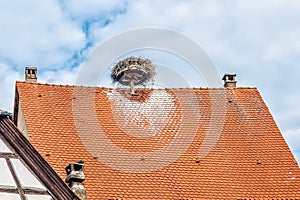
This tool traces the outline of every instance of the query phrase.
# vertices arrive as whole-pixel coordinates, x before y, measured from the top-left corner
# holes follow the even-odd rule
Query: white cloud
[[[82,1],[66,0],[62,0],[62,5],[65,10],[69,13],[70,17],[80,21],[82,22],[85,21],[91,21],[100,20],[104,18],[108,20],[109,16],[114,14],[114,12],[118,12],[123,9],[126,2],[125,0],[113,0],[109,1],[105,0],[88,0]]]
[[[1,29],[0,36],[0,54],[2,59],[6,60],[16,66],[20,67],[24,67],[24,65],[34,65],[42,67],[47,66],[58,67],[59,64],[60,68],[64,62],[73,55],[75,51],[83,47],[85,42],[84,34],[81,29],[81,27],[76,26],[76,24],[65,17],[58,4],[54,1],[49,0],[43,1],[26,1],[16,0],[14,1],[5,1],[1,3],[0,22]]]
[[[71,69],[49,70],[42,71],[39,73],[38,71],[38,82],[43,83],[56,84],[61,85],[59,84],[71,85],[75,85],[77,75],[78,67]]]
[[[0,78],[1,82],[0,83],[0,105],[1,105],[0,109],[9,110],[10,112],[13,110],[14,98],[15,89],[14,91],[15,84],[15,81],[20,79],[22,75],[21,74],[20,72],[14,70],[8,65],[0,62],[0,70],[1,68]]]
[[[24,80],[24,70],[25,66],[34,66],[38,67],[38,80],[41,82],[67,84],[74,84],[76,77],[78,66],[74,68],[71,64],[79,65],[75,59],[82,60],[85,58],[80,58],[80,52],[87,53],[86,48],[89,40],[83,27],[86,20],[109,19],[108,15],[117,10],[123,9],[125,1],[95,1],[91,0],[83,2],[65,1],[61,4],[57,1],[48,0],[42,1],[29,0],[25,2],[20,0],[6,1],[1,2],[0,15],[0,24],[1,28],[0,37],[0,65],[2,72],[0,76],[1,94],[0,104],[2,109],[12,111],[14,94],[14,86],[16,80]],[[79,56],[79,58],[74,57]]]

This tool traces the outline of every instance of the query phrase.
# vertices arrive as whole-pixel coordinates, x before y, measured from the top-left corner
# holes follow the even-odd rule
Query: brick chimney
[[[66,172],[66,176],[67,174],[65,181],[77,197],[81,200],[86,200],[86,191],[84,187],[83,181],[85,180],[85,176],[83,172],[84,166],[84,162],[81,160],[76,163],[71,163],[65,168]]]
[[[236,74],[225,74],[222,79],[224,82],[224,87],[227,88],[235,88],[236,86],[237,81],[236,81],[235,77],[236,79]]]
[[[26,67],[25,70],[25,82],[34,83],[38,82],[37,81],[37,68],[35,67]]]

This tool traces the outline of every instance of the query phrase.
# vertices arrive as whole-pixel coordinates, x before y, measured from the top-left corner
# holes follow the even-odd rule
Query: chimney
[[[7,111],[1,110],[0,108],[0,117],[6,117],[12,120],[12,113],[11,113]]]
[[[84,166],[84,162],[81,160],[76,163],[71,163],[65,168],[66,172],[66,176],[67,174],[65,181],[77,197],[81,200],[86,200],[86,193],[83,182],[85,180],[85,176],[83,172]]]
[[[224,87],[227,88],[235,88],[236,86],[237,81],[236,81],[235,77],[236,79],[236,74],[225,74],[222,79],[224,82]]]
[[[35,67],[26,67],[25,70],[25,82],[34,83],[38,82],[37,81],[37,68]]]

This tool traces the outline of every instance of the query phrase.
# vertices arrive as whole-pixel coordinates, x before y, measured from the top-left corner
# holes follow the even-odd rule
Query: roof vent
[[[227,88],[235,88],[236,86],[237,81],[236,81],[235,77],[236,79],[236,74],[225,74],[222,79],[224,82],[224,87]]]
[[[35,67],[26,67],[25,70],[25,80],[26,82],[35,83],[37,82],[37,68]]]
[[[81,160],[80,160],[76,163],[71,163],[65,168],[66,172],[66,176],[67,174],[65,181],[77,197],[81,200],[86,200],[86,192],[83,183],[84,179],[85,181],[85,176],[83,172],[84,166],[84,162]]]

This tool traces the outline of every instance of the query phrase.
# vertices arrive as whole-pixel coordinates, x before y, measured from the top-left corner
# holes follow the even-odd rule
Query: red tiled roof
[[[171,89],[137,90],[139,95],[135,97],[127,96],[122,90],[116,91],[106,88],[78,87],[17,82],[17,93],[26,123],[31,143],[64,180],[65,176],[64,168],[72,161],[85,160],[85,185],[88,200],[121,198],[162,199],[292,199],[300,199],[300,170],[293,156],[284,140],[269,111],[256,88],[214,89]],[[182,148],[186,141],[187,147],[179,158],[175,158],[172,162],[168,160],[172,153],[163,148],[172,144],[176,151],[175,139]],[[201,149],[206,140],[213,144],[214,139],[218,139],[207,155],[201,156]],[[151,152],[160,152],[160,162],[151,162]],[[154,168],[161,163],[166,162],[165,166],[152,171],[146,171],[152,167]],[[198,115],[194,110],[199,110],[200,121],[194,120],[193,115]],[[216,127],[209,124],[217,116]],[[137,154],[142,156],[135,160],[129,157]],[[115,146],[106,146],[108,141]],[[191,118],[182,117],[190,113]],[[218,130],[222,131],[218,138]],[[191,138],[190,142],[183,138]],[[142,165],[148,162],[152,165]],[[224,124],[221,123],[224,116]],[[124,151],[114,151],[118,149]]]

